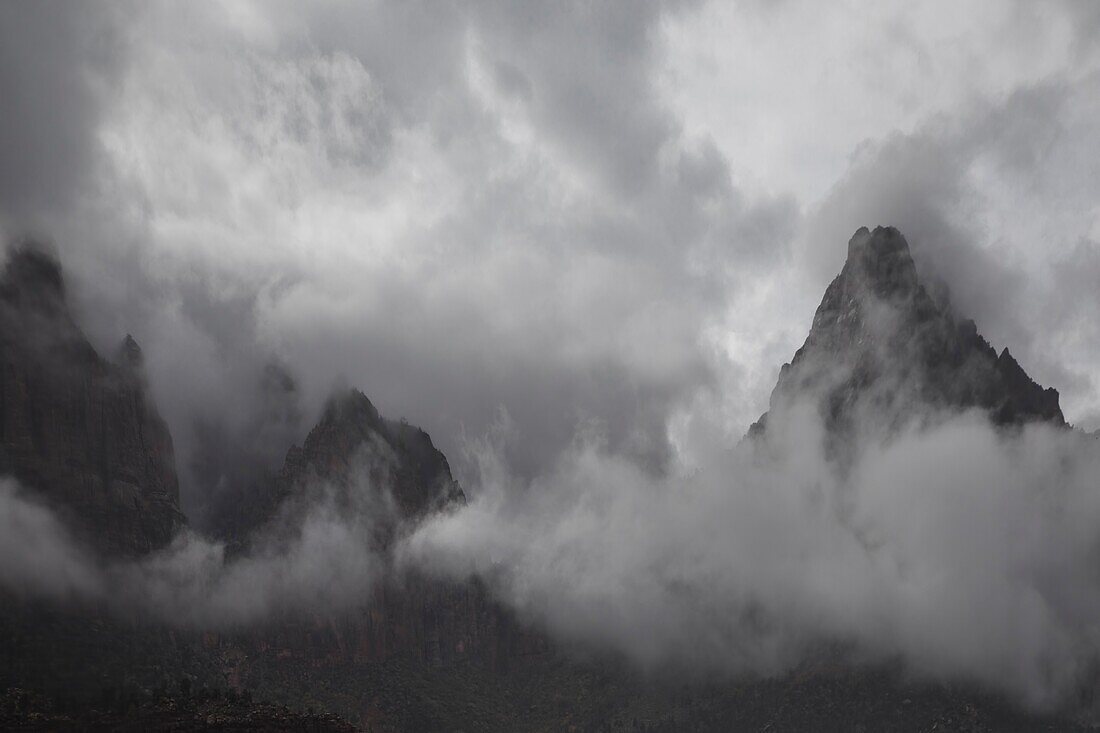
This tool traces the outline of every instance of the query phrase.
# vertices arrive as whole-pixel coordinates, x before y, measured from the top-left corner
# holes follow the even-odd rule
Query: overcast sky
[[[509,457],[519,473],[536,474],[591,426],[614,451],[658,466],[674,447],[677,416],[701,403],[721,403],[732,440],[764,410],[779,367],[801,343],[823,290],[842,264],[848,237],[861,225],[894,224],[904,231],[922,270],[947,282],[954,302],[999,349],[1007,345],[1036,380],[1060,390],[1067,420],[1092,429],[1100,422],[1100,5],[1092,2],[632,2],[386,2],[68,3],[1,0],[0,13],[0,221],[7,236],[31,233],[56,242],[81,322],[103,352],[131,331],[144,347],[154,393],[173,430],[191,508],[213,489],[191,467],[214,435],[254,461],[276,463],[334,386],[358,386],[384,411],[425,427],[463,475],[463,446],[495,425],[510,425]],[[270,378],[269,364],[294,376],[294,395]]]

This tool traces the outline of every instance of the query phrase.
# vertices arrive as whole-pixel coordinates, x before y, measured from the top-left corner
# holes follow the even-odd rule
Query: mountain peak
[[[848,258],[882,255],[904,251],[908,254],[909,249],[908,244],[903,235],[893,226],[877,226],[872,232],[867,226],[861,226],[850,239],[848,246]]]
[[[393,521],[418,520],[430,512],[465,503],[465,496],[452,475],[446,458],[435,446],[426,432],[407,423],[384,418],[366,395],[358,389],[340,389],[330,396],[320,418],[300,446],[291,446],[280,471],[267,483],[263,483],[241,496],[234,514],[220,531],[236,541],[245,541],[251,531],[277,519],[279,508],[285,504],[310,500],[317,488],[324,487],[342,502],[371,502],[386,495],[393,500],[396,515],[377,513],[383,503],[371,507],[372,518],[378,521],[378,529],[391,532]]]
[[[144,356],[141,348],[131,334],[127,334],[119,345],[116,354],[116,362],[120,366],[133,372],[140,373],[144,366]]]
[[[847,260],[841,276],[858,280],[880,296],[895,292],[902,294],[911,294],[919,285],[918,276],[906,239],[895,227],[879,227],[871,231],[862,226],[849,240]]]
[[[1056,391],[1036,384],[1006,349],[999,355],[979,334],[973,321],[960,318],[947,306],[935,303],[920,281],[905,237],[894,227],[877,227],[873,232],[864,227],[852,235],[844,268],[826,290],[805,343],[782,370],[771,398],[769,413],[782,412],[793,403],[807,401],[816,404],[833,444],[842,443],[858,430],[871,430],[883,435],[901,424],[940,412],[982,409],[992,422],[1004,425],[1039,420],[1064,425]],[[757,436],[767,430],[767,413],[749,432]]]
[[[340,391],[330,396],[327,402],[320,423],[326,425],[334,425],[338,424],[352,429],[357,433],[365,434],[367,431],[379,429],[382,423],[381,414],[366,395],[362,391],[353,388]]]

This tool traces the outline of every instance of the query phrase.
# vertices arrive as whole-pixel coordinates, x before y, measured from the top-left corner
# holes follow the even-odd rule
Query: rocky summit
[[[446,458],[434,445],[426,432],[405,422],[384,419],[363,392],[353,389],[330,397],[320,420],[310,433],[301,448],[291,448],[277,482],[276,495],[285,496],[302,491],[307,485],[320,482],[345,486],[355,477],[363,477],[358,468],[364,468],[369,484],[377,491],[384,486],[389,493],[397,514],[402,519],[420,519],[430,511],[465,502],[465,496],[452,475]]]
[[[354,503],[356,510],[374,515],[384,534],[391,534],[398,524],[420,520],[431,512],[464,504],[466,499],[445,458],[425,431],[404,421],[385,419],[362,391],[351,389],[330,396],[320,419],[300,446],[290,447],[281,470],[250,487],[242,487],[236,501],[226,503],[218,524],[218,533],[231,542],[240,543],[276,518],[282,508],[293,512],[292,504],[314,501],[319,490],[346,506]]]
[[[840,274],[830,283],[816,312],[808,336],[789,364],[783,365],[767,412],[750,428],[750,435],[765,435],[770,417],[801,402],[816,408],[824,422],[831,450],[839,450],[859,431],[888,432],[915,420],[928,420],[946,412],[981,410],[997,425],[1007,426],[1036,421],[1065,426],[1057,391],[1035,384],[1006,348],[998,354],[978,332],[975,322],[958,316],[949,304],[935,301],[919,278],[907,241],[895,227],[879,227],[872,231],[861,227],[849,241],[847,259]]]
[[[129,335],[120,346],[116,363],[105,360],[92,347],[71,316],[59,262],[39,246],[28,242],[13,250],[0,277],[0,474],[11,475],[65,517],[79,537],[109,554],[141,554],[166,544],[183,522],[171,435],[146,393],[140,348]]]

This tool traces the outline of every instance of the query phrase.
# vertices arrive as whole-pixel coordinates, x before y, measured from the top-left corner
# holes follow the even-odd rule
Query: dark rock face
[[[220,534],[233,541],[240,541],[275,518],[280,509],[292,503],[313,501],[319,488],[331,491],[334,499],[349,510],[374,512],[385,534],[391,534],[396,525],[420,520],[430,513],[465,503],[465,496],[452,475],[446,458],[434,445],[426,432],[405,422],[384,419],[366,396],[355,389],[331,397],[320,420],[301,445],[290,448],[281,471],[242,493],[234,509],[221,519]]]
[[[1056,391],[1038,386],[1025,372],[1006,349],[998,355],[970,321],[958,318],[947,305],[936,303],[919,280],[906,240],[895,228],[880,227],[871,232],[862,227],[850,240],[847,260],[841,272],[827,288],[806,341],[789,364],[784,365],[771,398],[769,411],[750,429],[750,435],[761,435],[767,431],[768,416],[805,399],[817,407],[824,421],[831,448],[836,449],[858,430],[889,431],[911,420],[931,416],[943,411],[982,410],[997,425],[1016,425],[1035,420],[1065,426]]]
[[[99,549],[114,554],[138,554],[165,545],[184,521],[178,505],[178,485],[170,433],[145,393],[140,347],[128,335],[120,347],[117,364],[101,359],[69,314],[60,267],[55,259],[30,245],[13,252],[0,281],[0,475],[14,475],[24,486],[37,492],[65,517],[80,537]]]
[[[390,491],[399,518],[405,520],[421,519],[430,512],[465,503],[465,496],[452,475],[446,458],[436,449],[427,433],[402,421],[398,422],[383,419],[376,408],[362,392],[351,390],[330,399],[321,419],[309,434],[301,448],[292,448],[275,483],[275,496],[286,497],[301,491],[310,482],[320,481],[348,489],[357,469],[366,469],[373,489]]]

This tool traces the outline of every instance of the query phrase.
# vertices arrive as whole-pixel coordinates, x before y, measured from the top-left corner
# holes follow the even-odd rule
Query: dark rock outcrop
[[[275,482],[274,494],[278,500],[301,492],[312,482],[321,482],[348,490],[357,479],[371,490],[388,492],[393,501],[397,516],[403,520],[417,520],[434,511],[465,502],[465,496],[452,475],[446,458],[434,445],[426,432],[403,421],[385,420],[363,392],[351,390],[331,397],[319,422],[308,435],[301,448],[294,447],[289,451],[283,468]]]
[[[281,470],[263,487],[249,491],[236,521],[233,554],[251,552],[254,544],[281,540],[295,531],[298,521],[315,502],[334,502],[340,515],[370,534],[377,560],[385,566],[381,579],[356,610],[335,615],[320,612],[311,618],[284,619],[280,625],[278,653],[291,665],[352,665],[352,670],[400,656],[434,668],[474,659],[496,669],[507,668],[509,658],[543,651],[546,642],[534,633],[522,630],[509,613],[492,602],[485,588],[476,580],[455,583],[434,579],[395,565],[391,552],[395,537],[436,512],[453,510],[467,501],[443,454],[436,448],[426,432],[403,421],[386,420],[363,393],[351,389],[330,398],[321,417],[301,446],[291,447]],[[229,648],[253,648],[243,658],[263,657],[254,648],[272,648],[266,638],[226,638]],[[248,667],[238,673],[248,677]]]
[[[35,245],[22,245],[11,254],[0,280],[0,474],[12,475],[54,507],[86,542],[111,554],[140,554],[166,544],[184,521],[178,505],[178,487],[171,436],[145,391],[140,348],[129,335],[120,346],[117,364],[102,359],[89,343],[69,313],[59,262]]]
[[[399,525],[418,521],[430,513],[465,503],[465,496],[452,475],[447,459],[434,445],[426,432],[403,421],[386,420],[360,390],[350,390],[331,396],[320,419],[300,446],[291,447],[279,472],[239,492],[236,502],[226,502],[226,509],[219,521],[217,533],[234,543],[245,543],[250,535],[277,519],[280,510],[290,511],[293,523],[293,504],[315,501],[319,491],[325,491],[349,511],[368,511],[375,514],[383,534],[391,534]]]
[[[789,364],[783,366],[767,412],[750,430],[750,436],[766,434],[769,416],[804,400],[815,406],[824,421],[830,450],[841,450],[858,430],[883,434],[915,419],[933,419],[937,414],[973,409],[984,411],[995,425],[1010,426],[1036,420],[1065,426],[1056,390],[1036,385],[1005,348],[999,355],[979,333],[973,321],[959,318],[947,304],[936,302],[919,280],[906,240],[895,228],[879,227],[872,232],[862,227],[849,242],[847,260],[840,274],[828,286],[805,342]]]

